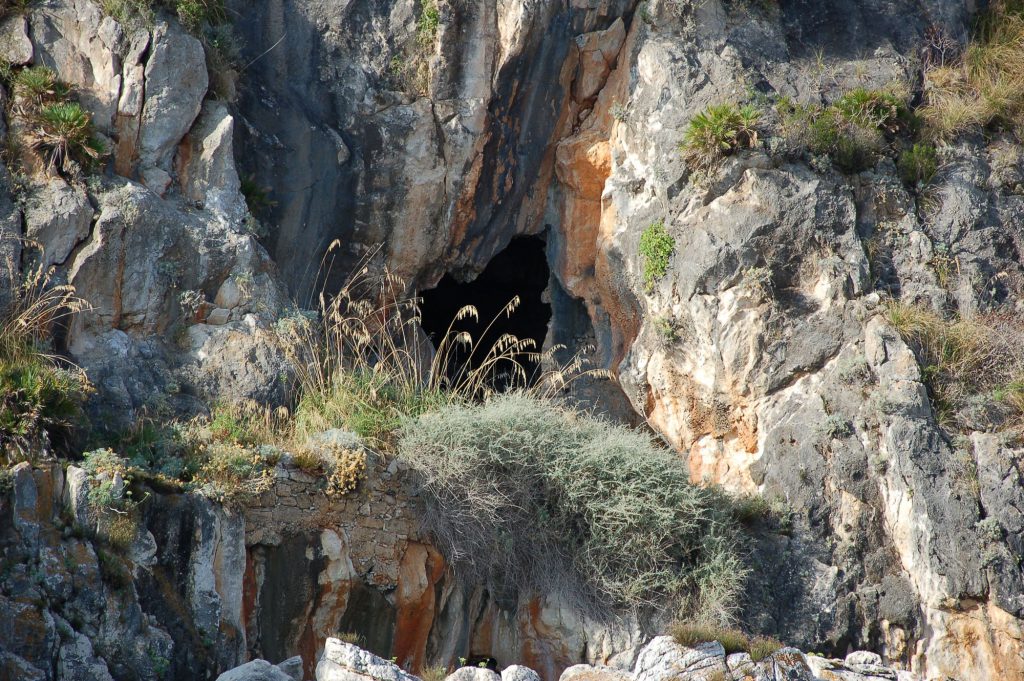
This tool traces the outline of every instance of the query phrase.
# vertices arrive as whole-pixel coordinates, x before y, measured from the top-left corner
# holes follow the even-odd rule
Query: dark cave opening
[[[521,339],[532,339],[536,345],[530,352],[541,352],[551,317],[551,306],[542,298],[550,280],[544,240],[537,236],[514,238],[507,247],[492,258],[483,271],[472,281],[460,282],[449,274],[445,275],[435,288],[421,292],[422,326],[437,349],[451,325],[452,333],[469,332],[476,346],[473,352],[463,349],[453,352],[449,375],[457,373],[459,368],[468,364],[473,369],[480,367],[490,349],[506,333]],[[531,383],[539,373],[539,362],[521,356],[520,361]],[[490,383],[497,387],[508,387],[508,375],[510,366],[500,367]],[[467,318],[453,322],[460,309],[470,304],[478,310],[478,319]],[[521,303],[511,315],[504,314],[503,309],[517,295]]]

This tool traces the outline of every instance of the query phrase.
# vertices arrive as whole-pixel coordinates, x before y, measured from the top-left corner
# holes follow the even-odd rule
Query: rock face
[[[989,562],[981,552],[1014,551],[1015,539],[995,540],[996,549],[976,529],[984,515],[1017,517],[1012,504],[997,500],[1007,469],[998,463],[975,491],[962,472],[981,465],[977,432],[952,443],[936,422],[916,358],[885,320],[879,291],[910,301],[942,300],[963,311],[1011,310],[998,301],[1009,293],[970,287],[993,272],[1020,272],[1017,248],[1000,246],[1017,227],[1010,208],[1020,199],[1005,192],[984,162],[995,150],[966,143],[949,150],[950,165],[934,180],[935,205],[924,204],[900,182],[890,161],[851,177],[758,152],[731,158],[707,184],[685,182],[687,171],[673,147],[690,118],[712,101],[735,99],[736,58],[764,89],[805,99],[855,87],[840,74],[853,65],[835,53],[836,83],[821,87],[790,67],[799,52],[793,33],[839,9],[764,15],[738,13],[718,3],[706,3],[691,16],[674,17],[663,4],[649,29],[635,24],[619,64],[628,64],[629,80],[616,95],[628,111],[605,130],[612,165],[602,188],[597,255],[591,270],[600,285],[620,298],[581,290],[598,335],[632,404],[688,458],[693,477],[783,500],[799,514],[799,531],[781,547],[806,574],[794,580],[773,571],[774,557],[766,560],[764,595],[778,605],[748,616],[798,645],[868,646],[930,678],[1020,674],[1020,608],[1010,594],[1020,579],[1019,567]],[[862,15],[854,22],[878,22],[878,50],[858,67],[867,86],[907,75],[908,33],[893,32],[883,9],[872,19]],[[639,235],[656,220],[663,220],[676,245],[666,275],[649,291],[640,277]],[[598,323],[608,306],[639,305],[641,324],[613,323],[606,333]],[[943,286],[930,261],[954,242],[959,273]],[[892,271],[869,259],[872,238],[891,245]],[[815,39],[828,48],[849,39],[840,21]],[[1019,451],[988,447],[993,460],[1018,460]],[[951,5],[927,17],[958,22],[963,19]],[[907,27],[920,15],[908,7],[891,8]],[[579,155],[574,151],[565,161],[567,179]],[[574,237],[565,237],[566,249],[580,253]],[[613,258],[616,267],[602,267],[602,258]]]
[[[1011,307],[1017,299],[1000,281],[1014,280],[1022,270],[1015,242],[1019,198],[996,156],[1005,157],[1007,141],[961,142],[947,150],[928,204],[904,186],[889,159],[856,176],[763,151],[731,157],[709,182],[693,182],[676,147],[690,119],[710,103],[743,98],[745,86],[806,101],[829,101],[847,90],[919,78],[911,59],[930,25],[964,36],[973,8],[962,2],[782,3],[778,8],[664,1],[631,14],[623,7],[510,3],[473,13],[442,2],[439,38],[425,91],[439,126],[425,125],[425,98],[392,96],[382,76],[385,50],[373,35],[400,35],[412,25],[410,10],[400,5],[386,17],[352,4],[335,15],[316,8],[284,9],[277,19],[311,37],[262,64],[281,72],[308,60],[308,44],[348,54],[372,44],[377,55],[341,69],[329,84],[321,73],[307,71],[302,80],[317,103],[333,96],[338,116],[323,106],[268,122],[270,108],[298,109],[293,96],[272,85],[242,95],[255,129],[275,132],[248,140],[243,162],[261,170],[264,185],[307,186],[314,153],[334,156],[332,130],[345,141],[345,161],[322,181],[355,189],[344,194],[294,193],[274,211],[281,228],[273,250],[289,278],[298,270],[281,248],[301,236],[314,245],[342,235],[355,254],[384,241],[383,261],[412,282],[429,286],[443,269],[467,278],[514,235],[544,231],[554,276],[549,291],[555,312],[548,339],[593,339],[598,363],[615,373],[627,399],[688,459],[694,477],[781,500],[799,511],[793,536],[778,538],[766,555],[748,617],[756,627],[806,646],[869,647],[930,678],[1021,674],[1019,566],[981,555],[1021,555],[1013,528],[989,545],[976,528],[983,517],[1016,518],[1018,502],[1009,493],[1019,452],[978,432],[954,446],[936,423],[915,357],[884,320],[881,294],[952,304],[965,313]],[[640,234],[659,219],[676,242],[667,273],[648,291],[641,275]],[[303,150],[299,167],[271,167],[272,143]],[[254,15],[244,28],[255,46],[270,43],[271,24]],[[957,274],[943,286],[933,262],[954,249]],[[964,456],[980,471],[977,494],[962,478]],[[312,213],[337,215],[308,230],[303,221]],[[405,156],[374,144],[379,139],[414,150]],[[881,244],[891,265],[868,257]],[[466,41],[446,41],[447,31],[465,31]],[[821,55],[819,72],[799,66]],[[395,105],[371,109],[378,96]],[[576,40],[558,42],[567,26]],[[782,565],[773,559],[781,551],[792,558]]]
[[[237,101],[213,98],[204,44],[164,12],[149,25],[122,26],[92,0],[52,0],[0,21],[0,50],[8,63],[46,65],[73,86],[111,154],[92,178],[21,177],[0,170],[0,309],[24,270],[40,259],[90,303],[60,341],[96,384],[95,421],[117,429],[144,413],[195,414],[219,399],[283,402],[290,370],[273,328],[318,286],[316,265],[330,241],[340,239],[343,251],[328,273],[328,289],[367,254],[415,287],[430,287],[446,273],[468,281],[517,235],[542,234],[551,268],[549,346],[595,344],[594,361],[616,380],[582,385],[583,398],[650,422],[688,461],[693,477],[781,501],[794,512],[792,533],[772,537],[759,552],[745,621],[750,628],[837,656],[861,647],[925,678],[1024,678],[1024,497],[1018,444],[983,425],[951,438],[936,416],[918,360],[883,315],[886,297],[973,313],[1015,314],[1021,302],[1021,152],[1012,135],[969,136],[940,148],[941,168],[926,193],[905,185],[888,157],[859,174],[843,174],[829,163],[760,149],[731,156],[711,177],[695,178],[676,148],[691,118],[712,103],[773,95],[824,103],[853,88],[920,81],[919,47],[938,31],[963,39],[980,3],[942,0],[728,2],[721,0],[436,2],[436,29],[421,20],[424,2],[227,1],[243,49]],[[457,583],[418,526],[399,471],[381,463],[366,498],[325,501],[299,470],[282,467],[272,493],[235,512],[180,494],[156,497],[128,554],[105,559],[90,542],[55,528],[65,503],[75,523],[90,527],[85,472],[15,468],[0,533],[13,561],[0,600],[0,670],[14,678],[154,678],[160,670],[190,679],[213,675],[255,656],[274,661],[300,652],[309,667],[338,627],[363,635],[368,648],[413,670],[475,652],[524,663],[549,681],[578,661],[605,664],[653,677],[670,668],[768,675],[767,667],[708,648],[680,651],[658,638],[636,659],[650,632],[634,617],[609,627],[544,593],[501,598],[482,586]],[[639,237],[658,220],[676,244],[665,274],[649,287],[643,279]],[[811,661],[821,678],[871,678],[875,659]],[[270,188],[259,217],[271,227],[262,242],[242,185]],[[573,674],[611,679],[623,672],[596,666]]]
[[[242,196],[233,153],[234,116],[219,102],[202,103],[207,94],[208,78],[203,46],[176,22],[159,19],[150,28],[121,26],[90,0],[52,2],[4,22],[3,36],[11,51],[5,58],[16,64],[30,62],[48,67],[74,88],[74,96],[89,111],[98,133],[107,141],[108,161],[115,174],[90,179],[36,176],[20,191],[24,199],[0,209],[10,217],[10,228],[0,229],[0,244],[25,238],[41,256],[43,266],[57,265],[56,279],[72,283],[91,308],[77,319],[66,340],[66,346],[101,389],[97,415],[113,427],[131,422],[141,410],[201,411],[203,400],[253,398],[275,402],[284,398],[279,377],[288,373],[281,351],[268,341],[267,331],[288,304],[271,260],[249,232],[253,222]],[[246,290],[227,307],[215,308],[208,303],[229,278]],[[2,252],[5,263],[16,262],[15,253]]]

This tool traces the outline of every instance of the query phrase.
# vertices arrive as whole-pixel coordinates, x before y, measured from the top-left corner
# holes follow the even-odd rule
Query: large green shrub
[[[450,561],[462,572],[477,578],[497,577],[497,588],[559,589],[569,597],[610,601],[622,605],[655,604],[683,608],[689,616],[708,621],[728,621],[747,573],[740,558],[742,534],[734,520],[729,503],[720,493],[691,484],[687,470],[675,454],[654,445],[646,435],[520,392],[493,397],[484,404],[454,404],[404,422],[399,439],[399,456],[419,474],[428,508],[427,525]]]

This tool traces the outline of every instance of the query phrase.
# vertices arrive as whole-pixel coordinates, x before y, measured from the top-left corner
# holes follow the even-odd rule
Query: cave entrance
[[[462,367],[477,368],[481,366],[489,350],[506,333],[521,339],[532,339],[536,345],[533,351],[538,352],[542,349],[551,317],[551,306],[542,299],[550,278],[544,240],[537,236],[514,238],[505,249],[492,258],[483,271],[472,281],[460,282],[447,273],[434,288],[421,293],[422,326],[436,349],[451,325],[453,333],[468,332],[476,345],[472,352],[462,348],[453,353],[448,375],[454,378]],[[497,368],[490,381],[493,388],[504,389],[510,386],[510,365]],[[540,375],[539,362],[519,358],[531,384]],[[468,318],[453,322],[460,309],[467,305],[475,306],[479,313],[478,320]],[[503,314],[503,308],[516,296],[520,297],[520,305],[510,316]]]

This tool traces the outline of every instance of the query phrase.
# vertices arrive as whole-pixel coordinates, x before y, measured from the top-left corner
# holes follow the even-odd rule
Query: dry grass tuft
[[[947,428],[956,429],[972,424],[979,427],[1024,429],[1024,347],[1019,343],[1024,331],[1024,319],[1014,314],[990,314],[948,319],[925,307],[892,301],[885,312],[889,321],[916,353],[938,420]]]
[[[424,681],[444,681],[448,675],[448,670],[439,664],[434,666],[428,666],[421,670],[419,677]]]
[[[926,104],[919,109],[919,114],[935,136],[947,138],[974,127],[997,125],[1019,126],[1024,120],[1024,17],[1017,3],[996,1],[978,22],[976,34],[958,59],[943,63],[926,71]]]
[[[722,644],[726,654],[741,652],[748,652],[750,648],[750,640],[743,632],[732,628],[712,625],[677,622],[670,627],[670,634],[677,644],[686,647],[694,647],[700,644],[717,641]]]
[[[784,647],[783,643],[771,637],[759,636],[752,639],[749,646],[749,651],[752,661],[758,662],[772,655],[779,650]]]

